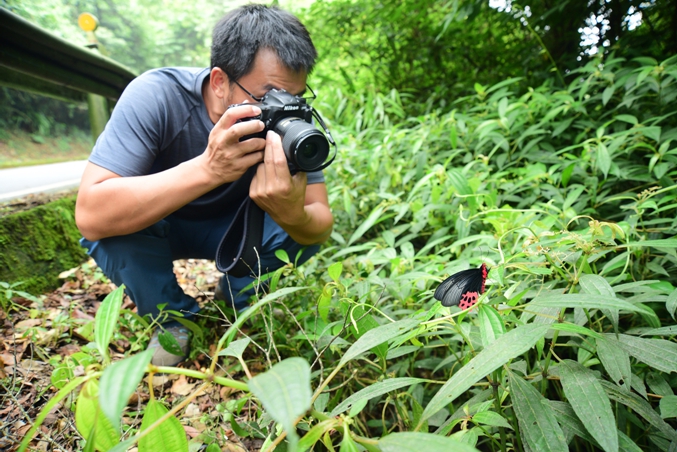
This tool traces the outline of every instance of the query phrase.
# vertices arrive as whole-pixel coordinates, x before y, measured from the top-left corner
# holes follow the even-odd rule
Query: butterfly
[[[480,296],[485,290],[485,283],[489,270],[483,262],[480,267],[461,271],[452,275],[442,282],[434,292],[434,298],[440,301],[443,306],[453,306],[457,305],[463,310],[470,308],[476,304]]]

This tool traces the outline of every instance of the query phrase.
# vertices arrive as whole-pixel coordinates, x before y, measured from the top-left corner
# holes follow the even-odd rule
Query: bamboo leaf
[[[632,376],[631,370],[630,359],[628,353],[616,344],[605,338],[598,338],[596,342],[597,348],[597,355],[606,370],[613,381],[620,386],[622,386],[625,390],[629,390]]]
[[[632,336],[623,334],[619,334],[616,340],[616,335],[611,334],[607,334],[605,339],[619,343],[624,350],[636,359],[658,370],[668,373],[673,372],[677,372],[677,344],[671,341],[660,339],[651,339]]]
[[[259,399],[270,416],[284,428],[288,436],[291,450],[295,450],[298,439],[294,425],[295,419],[306,412],[311,407],[310,366],[302,357],[292,357],[284,360],[274,365],[271,369],[264,373],[256,376],[249,381],[248,385],[254,395]]]
[[[479,424],[488,425],[496,427],[502,427],[506,428],[513,429],[513,428],[504,417],[497,413],[492,411],[483,411],[475,414],[472,418],[473,422]]]
[[[666,301],[666,308],[669,313],[673,319],[674,321],[675,319],[675,313],[677,310],[677,289],[675,289],[675,290],[671,292]]]
[[[154,349],[149,349],[133,356],[114,363],[105,369],[101,377],[100,383],[99,402],[102,410],[115,428],[119,430],[120,424],[120,418],[124,409],[131,395],[137,388],[153,355]]]
[[[664,419],[677,417],[677,396],[673,395],[669,395],[664,397],[660,400],[659,405],[661,416]]]
[[[477,449],[468,444],[459,441],[452,438],[427,433],[411,432],[401,432],[399,433],[393,433],[382,438],[377,442],[382,452],[419,452],[423,451],[430,452],[477,452]]]
[[[677,336],[677,325],[673,325],[664,327],[651,329],[642,333],[640,336]]]
[[[599,381],[591,371],[574,361],[564,360],[558,367],[564,392],[574,411],[592,437],[598,442],[601,448],[607,452],[618,451],[618,438],[615,420],[609,399]]]
[[[417,378],[402,377],[404,378],[394,378],[381,381],[373,384],[351,395],[334,408],[330,414],[331,417],[336,416],[347,410],[355,403],[361,400],[369,400],[395,390],[418,383],[426,382],[430,380]]]
[[[560,451],[565,452],[569,450],[564,434],[558,423],[552,410],[547,405],[548,401],[531,385],[513,373],[509,372],[510,395],[519,424],[520,435],[532,450],[539,451]]]
[[[428,419],[451,402],[477,382],[494,370],[516,357],[524,353],[533,347],[536,342],[542,338],[548,330],[548,325],[542,325],[528,324],[514,329],[500,337],[488,347],[484,349],[468,363],[457,371],[440,389],[431,400],[426,407],[419,423]]]
[[[124,293],[124,285],[122,285],[107,295],[97,311],[95,318],[94,335],[97,348],[103,358],[104,362],[109,362],[109,358],[108,347],[113,334],[118,325],[118,321]]]
[[[139,439],[138,448],[139,452],[171,451],[182,452],[188,452],[188,442],[186,438],[186,434],[181,424],[177,418],[172,416],[168,418],[144,436]],[[168,412],[167,408],[159,401],[151,399],[146,406],[140,430],[143,431],[147,429],[154,423]]]
[[[419,320],[410,318],[383,325],[370,330],[363,335],[356,341],[352,345],[345,353],[339,363],[339,366],[342,366],[354,358],[378,345],[405,333],[419,325]]]

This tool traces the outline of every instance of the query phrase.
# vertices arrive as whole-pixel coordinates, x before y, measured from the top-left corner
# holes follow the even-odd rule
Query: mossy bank
[[[40,294],[58,287],[59,283],[58,275],[63,271],[81,264],[88,257],[78,241],[81,236],[75,224],[74,211],[76,196],[70,195],[30,209],[9,214],[0,217],[0,280],[12,283],[22,281],[21,290],[34,294]]]

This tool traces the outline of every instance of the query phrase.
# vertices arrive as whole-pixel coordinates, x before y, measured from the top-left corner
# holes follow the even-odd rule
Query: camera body
[[[229,108],[241,105],[255,105],[261,109],[261,114],[254,117],[244,118],[237,122],[260,119],[264,124],[264,130],[258,133],[245,136],[239,140],[243,141],[252,138],[265,138],[267,131],[272,130],[280,135],[284,152],[291,172],[302,171],[306,172],[322,170],[333,161],[333,156],[327,163],[327,158],[329,154],[329,143],[336,146],[318,113],[307,103],[305,98],[295,96],[284,90],[271,89],[262,99],[259,103],[238,104],[229,106]],[[313,117],[317,118],[327,134],[329,139],[312,124]]]

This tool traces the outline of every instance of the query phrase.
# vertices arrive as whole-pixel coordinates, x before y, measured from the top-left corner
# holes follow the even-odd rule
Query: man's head
[[[225,15],[214,28],[211,52],[211,68],[218,67],[227,75],[231,83],[239,80],[252,71],[257,53],[263,49],[271,51],[276,54],[281,64],[291,71],[308,75],[314,67],[317,52],[304,25],[293,15],[276,7],[254,4],[250,4],[236,9]]]

